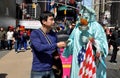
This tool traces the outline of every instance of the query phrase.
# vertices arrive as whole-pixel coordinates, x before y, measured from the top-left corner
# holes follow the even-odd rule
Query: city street
[[[67,41],[67,40],[69,37],[67,30],[67,29],[72,28],[68,26],[72,26],[72,22],[74,22],[76,24],[76,28],[79,24],[80,27],[81,25],[83,29],[85,28],[87,28],[83,26],[94,27],[93,25],[94,25],[98,26],[96,24],[92,24],[92,22],[97,21],[105,28],[106,28],[106,35],[107,33],[107,27],[113,29],[111,28],[119,27],[117,33],[118,31],[118,36],[120,33],[120,0],[1,0],[0,3],[0,27],[3,27],[5,30],[7,32],[6,30],[11,26],[15,27],[14,28],[18,26],[21,33],[19,32],[20,36],[24,36],[20,34],[24,32],[22,31],[29,30],[29,36],[31,30],[40,28],[42,23],[40,23],[40,17],[39,17],[43,11],[51,11],[55,16],[55,23],[57,24],[58,28],[61,32],[59,32],[57,33],[58,41]],[[30,49],[26,51],[20,51],[20,52],[16,54],[14,50],[14,49],[10,50],[0,50],[0,78],[30,78],[31,67],[32,63],[32,53]],[[106,59],[107,71],[107,78],[120,78],[120,51],[119,49],[117,56],[117,60],[116,58],[117,63],[113,63],[109,62],[112,52],[110,52]],[[86,25],[82,24],[80,17],[85,18],[87,24]],[[108,29],[108,33],[111,34],[113,30]],[[9,35],[8,36],[4,34],[4,40],[5,38],[7,39]],[[20,38],[21,41],[24,38]],[[65,32],[64,29],[64,28],[66,28]],[[2,34],[1,37],[2,38],[3,38]],[[81,29],[81,27],[78,28]],[[97,34],[98,36],[100,35],[98,34]],[[59,28],[60,25],[60,30]],[[94,12],[95,10],[95,14]],[[62,27],[62,31],[61,29]]]

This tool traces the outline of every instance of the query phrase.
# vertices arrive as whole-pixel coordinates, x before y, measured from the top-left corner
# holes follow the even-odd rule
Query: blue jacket
[[[33,30],[30,37],[32,51],[33,55],[32,70],[33,71],[42,71],[51,70],[52,66],[52,55],[53,51],[57,48],[57,43],[56,45],[57,41],[57,37],[55,33],[56,32],[50,31],[50,32],[46,34],[49,39],[50,39],[51,43],[49,45],[49,43],[45,37],[44,35],[46,35],[41,31],[43,30],[38,29],[37,30]]]

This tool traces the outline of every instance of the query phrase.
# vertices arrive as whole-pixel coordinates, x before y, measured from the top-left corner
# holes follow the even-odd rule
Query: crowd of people
[[[17,53],[24,50],[25,51],[28,49],[30,45],[29,46],[30,42],[29,38],[30,36],[30,32],[32,31],[28,30],[27,30],[23,27],[25,26],[19,26],[15,28],[13,26],[9,26],[7,30],[6,30],[2,27],[0,27],[0,50],[5,50],[3,49],[12,50],[14,48],[16,53]]]

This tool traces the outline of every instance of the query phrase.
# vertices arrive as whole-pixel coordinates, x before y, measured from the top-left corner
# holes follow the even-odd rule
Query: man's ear
[[[44,20],[42,20],[42,23],[45,24],[47,22]]]

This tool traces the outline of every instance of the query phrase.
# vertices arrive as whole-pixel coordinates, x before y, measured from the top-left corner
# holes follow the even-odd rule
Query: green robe
[[[83,45],[85,45],[83,41],[82,42],[82,38],[83,34],[86,38],[93,37],[98,45],[99,45],[100,49],[101,55],[99,59],[100,59],[99,63],[97,63],[96,68],[97,72],[96,73],[96,78],[106,78],[106,66],[105,59],[108,53],[108,45],[106,37],[104,30],[100,24],[95,20],[95,16],[94,12],[91,12],[91,10],[86,8],[84,9],[87,9],[89,11],[85,16],[89,15],[89,12],[90,12],[90,16],[88,16],[89,20],[88,18],[89,23],[88,25],[89,29],[84,32],[83,31],[79,29],[80,23],[78,19],[78,23],[77,21],[76,26],[72,32],[68,40],[71,41],[66,45],[68,46],[64,49],[63,56],[68,57],[71,55],[72,55],[72,60],[71,75],[70,73],[71,77],[72,78],[79,78],[78,73],[79,75],[79,70],[80,68],[78,62],[78,54],[81,49]],[[93,52],[95,52],[94,49]]]

